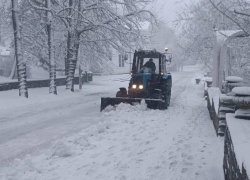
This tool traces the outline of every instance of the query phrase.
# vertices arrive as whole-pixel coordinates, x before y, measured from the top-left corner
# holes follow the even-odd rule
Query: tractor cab
[[[166,67],[171,61],[171,56],[167,59],[165,54],[158,52],[154,50],[149,51],[147,50],[138,50],[140,51],[135,51],[132,68],[131,74],[131,78],[130,83],[128,89],[129,93],[128,94],[130,98],[137,97],[144,98],[149,97],[152,93],[151,91],[160,85],[160,81],[165,78],[166,80],[169,75],[168,73],[167,75]]]
[[[134,74],[143,73],[151,73],[153,74],[166,73],[166,66],[167,62],[171,62],[171,59],[166,59],[166,55],[162,53],[153,50],[151,51],[145,50],[141,50],[139,51],[135,51],[134,57],[133,59],[132,72],[130,72]],[[151,68],[153,67],[148,67],[147,64],[153,64],[155,65],[155,69]],[[152,61],[152,63],[149,62]]]

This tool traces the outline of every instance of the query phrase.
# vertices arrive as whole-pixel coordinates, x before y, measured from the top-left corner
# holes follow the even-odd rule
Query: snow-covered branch
[[[39,10],[50,11],[50,9],[40,6],[38,6],[32,3],[31,0],[28,0],[29,4],[34,8]]]

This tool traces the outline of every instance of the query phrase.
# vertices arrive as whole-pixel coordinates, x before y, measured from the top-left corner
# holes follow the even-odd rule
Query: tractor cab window
[[[136,60],[133,63],[133,67],[132,69],[134,73],[157,73],[158,75],[160,67],[159,62],[159,58],[146,58],[138,56],[136,56],[134,60]]]
[[[159,73],[159,58],[144,58],[143,61],[143,63],[141,68],[144,73]]]

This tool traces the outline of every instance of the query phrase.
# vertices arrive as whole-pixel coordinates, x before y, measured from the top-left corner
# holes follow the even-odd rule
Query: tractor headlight
[[[132,86],[133,89],[136,89],[137,87],[136,83],[135,85],[134,83]]]
[[[139,85],[139,89],[143,89],[143,85]]]

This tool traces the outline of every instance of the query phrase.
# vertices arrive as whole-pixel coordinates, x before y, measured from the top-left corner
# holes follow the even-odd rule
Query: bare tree
[[[53,32],[54,32],[53,28],[52,17],[51,0],[46,0],[45,3],[47,9],[46,14],[48,21],[47,25],[48,39],[48,47],[50,67],[50,83],[49,92],[55,94],[57,94],[56,83],[56,68],[55,59],[54,54],[55,56],[54,47],[54,37]]]
[[[47,34],[48,52],[49,66],[50,80],[49,93],[57,94],[56,81],[56,65],[55,60],[54,41],[54,35],[53,24],[52,9],[51,0],[45,0],[45,4],[44,7],[34,5],[30,0],[29,0],[29,4],[36,9],[41,10],[46,12],[46,24]],[[41,2],[40,4],[42,4]]]
[[[110,0],[63,0],[21,0],[18,5],[21,10],[19,16],[21,27],[20,37],[22,37],[22,42],[21,46],[23,54],[22,59],[28,59],[28,62],[33,61],[39,61],[43,68],[50,71],[50,93],[56,94],[56,85],[55,81],[56,77],[55,68],[58,64],[62,64],[64,53],[66,58],[66,89],[74,90],[74,76],[79,55],[78,52],[81,46],[81,56],[84,60],[85,64],[91,64],[92,67],[102,68],[103,67],[109,67],[109,62],[105,60],[111,53],[111,49],[115,49],[121,53],[133,50],[147,40],[147,36],[142,31],[142,23],[149,22],[155,23],[156,19],[155,15],[151,12],[143,8],[153,0],[146,1],[142,0],[131,1],[123,0],[116,1]]]
[[[234,23],[236,29],[242,30],[246,35],[246,36],[250,36],[250,5],[249,1],[245,0],[234,0],[222,1],[219,3],[215,0],[209,0],[209,1],[215,9],[227,19]],[[249,39],[247,38],[238,38],[231,40],[228,45],[230,49],[230,75],[234,75],[243,77],[245,81],[245,83],[250,84],[250,66],[249,62],[250,54],[250,46]]]
[[[212,65],[213,52],[214,36],[214,29],[221,30],[227,29],[232,31],[238,27],[232,21],[228,19],[222,14],[216,10],[210,2],[206,0],[200,0],[200,1],[192,3],[188,5],[178,13],[178,17],[175,22],[176,28],[178,28],[180,32],[180,37],[179,35],[180,42],[180,46],[182,50],[182,54],[184,54],[185,59],[192,60],[190,61],[196,62],[202,65],[203,69],[210,72]]]
[[[112,47],[118,50],[127,49],[134,45],[138,44],[139,39],[143,40],[140,30],[141,30],[141,23],[147,21],[151,21],[155,19],[154,15],[149,11],[142,8],[147,2],[143,0],[133,1],[125,1],[127,0],[117,1],[109,0],[103,1],[97,0],[91,1],[69,0],[67,4],[63,4],[63,9],[57,13],[65,25],[67,30],[67,78],[66,89],[74,90],[74,85],[73,81],[78,57],[79,44],[83,42],[83,47],[90,45],[95,51],[104,52],[106,48]]]
[[[180,28],[181,35],[180,37],[182,40],[181,46],[183,50],[183,54],[201,64],[208,70],[211,70],[212,66],[213,51],[214,35],[215,30],[222,32],[225,30],[241,30],[245,32],[245,34],[249,36],[250,28],[250,5],[249,1],[245,0],[201,0],[188,6],[184,10],[180,11],[179,16],[176,22],[177,27]],[[249,82],[250,80],[249,51],[250,47],[249,39],[239,38],[230,41],[228,45],[230,51],[228,48],[228,53],[230,53],[231,61],[230,63],[231,75],[241,76],[242,77]]]

